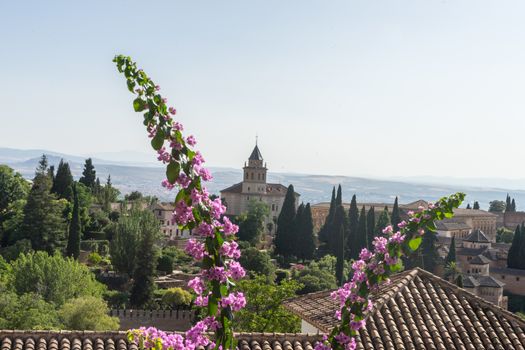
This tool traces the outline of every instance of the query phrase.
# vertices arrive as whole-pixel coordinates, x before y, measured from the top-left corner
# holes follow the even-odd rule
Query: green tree
[[[358,250],[359,243],[358,232],[359,210],[357,206],[356,195],[354,194],[351,200],[348,217],[348,236],[346,241],[347,245],[347,254],[350,259],[354,259],[358,258],[359,251]]]
[[[234,330],[238,332],[272,332],[287,333],[300,331],[300,319],[296,316],[285,309],[282,304],[284,300],[295,296],[296,291],[302,288],[295,280],[284,280],[279,284],[275,284],[267,283],[266,276],[256,276],[255,278],[242,280],[238,284],[238,289],[244,293],[247,301],[246,307],[240,311],[236,313],[233,323]]]
[[[376,235],[382,235],[382,230],[389,225],[391,221],[389,215],[388,208],[385,206],[384,210],[381,213],[378,219],[375,230]]]
[[[96,182],[96,171],[91,158],[89,158],[85,160],[84,168],[82,174],[82,175],[79,180],[80,183],[84,184],[84,185],[92,190],[95,188]]]
[[[298,235],[295,247],[296,247],[296,251],[294,255],[299,259],[303,261],[313,259],[315,252],[315,239],[313,229],[313,223],[310,203],[307,203],[298,219],[297,229]]]
[[[69,164],[61,159],[55,177],[54,176],[51,192],[56,194],[57,198],[62,199],[62,198],[70,201],[72,200],[72,196],[73,176],[72,176]]]
[[[398,197],[396,196],[394,204],[392,211],[391,218],[391,222],[392,226],[396,232],[398,229],[398,224],[402,221],[400,215],[399,207],[398,202]]]
[[[330,204],[328,214],[323,225],[320,229],[318,234],[318,238],[320,243],[320,249],[321,253],[325,254],[329,253],[329,243],[330,239],[329,235],[330,235],[332,231],[331,226],[335,212],[336,207],[335,188],[333,186]]]
[[[21,238],[28,238],[32,243],[33,249],[38,250],[44,250],[51,254],[62,246],[65,236],[66,224],[62,214],[66,204],[57,200],[51,193],[52,180],[47,173],[47,160],[44,155],[40,162],[36,172],[32,187],[29,193],[23,215],[24,217],[20,230],[21,234]]]
[[[112,239],[110,245],[110,254],[112,263],[116,271],[127,275],[131,277],[135,270],[137,264],[138,248],[141,237],[141,217],[140,212],[133,210],[126,216],[121,216],[115,226]]]
[[[156,274],[157,261],[159,254],[159,250],[156,243],[160,235],[160,226],[158,221],[152,212],[146,210],[140,212],[140,219],[141,238],[138,247],[137,265],[133,275],[133,285],[131,290],[130,299],[131,304],[137,306],[144,306],[152,299],[155,288],[154,278]]]
[[[497,229],[496,236],[496,242],[499,243],[512,243],[514,235],[514,231],[508,229],[504,227]]]
[[[331,250],[335,255],[337,259],[336,266],[335,276],[338,284],[340,285],[343,283],[344,277],[343,273],[344,269],[346,240],[345,233],[347,231],[346,224],[345,212],[343,206],[341,205],[336,208],[333,227],[334,234],[332,234],[333,238]]]
[[[510,268],[519,268],[520,263],[519,261],[520,249],[522,244],[522,240],[523,240],[521,227],[522,226],[518,225],[515,230],[515,231],[511,246],[509,249],[507,259],[507,266]]]
[[[453,283],[455,283],[458,281],[458,277],[461,276],[461,272],[456,262],[455,261],[451,261],[445,265],[444,274],[445,279]]]
[[[436,243],[437,239],[436,234],[428,230],[423,234],[421,246],[422,264],[422,268],[434,274],[436,266],[438,257],[438,253],[436,247]]]
[[[10,205],[16,201],[21,200],[26,198],[29,192],[30,186],[28,182],[18,173],[6,165],[0,165],[0,225],[2,222],[3,215],[7,212]]]
[[[367,215],[366,210],[364,205],[361,210],[358,222],[357,233],[356,245],[355,250],[357,251],[357,255],[363,248],[367,247],[368,242],[367,241]]]
[[[295,208],[296,199],[293,185],[289,185],[287,191],[277,222],[277,229],[274,242],[275,246],[275,254],[284,256],[286,258],[292,256],[293,252],[293,245],[296,243],[293,241],[294,231],[294,224],[296,212],[296,206]]]
[[[505,204],[505,212],[510,212],[512,211],[512,207],[511,198],[509,194],[507,193]]]
[[[511,204],[512,212],[516,212],[516,203],[514,198],[512,198]]]
[[[504,201],[496,200],[489,202],[489,212],[498,213],[504,212],[506,208],[506,205]]]
[[[292,278],[303,286],[297,293],[300,294],[304,294],[337,288],[337,285],[335,276],[336,270],[336,257],[330,255],[326,255],[318,262],[313,261],[305,268],[299,271],[295,270]],[[343,276],[347,269],[348,265],[346,262]]]
[[[335,205],[337,206],[342,205],[342,189],[341,185],[338,185],[336,198],[335,201]]]
[[[171,307],[184,306],[190,306],[192,299],[192,295],[188,292],[179,287],[170,288],[166,291],[162,297],[162,303]]]
[[[243,267],[253,275],[262,275],[267,276],[269,281],[273,281],[275,278],[275,265],[271,261],[271,256],[265,251],[260,250],[254,247],[250,247],[243,249],[239,261]]]
[[[143,199],[143,195],[141,192],[137,191],[132,191],[132,192],[126,195],[125,195],[124,199],[127,201],[135,201]]]
[[[157,270],[166,273],[172,273],[174,265],[174,259],[171,255],[165,254],[161,254],[158,259]]]
[[[105,301],[99,297],[88,296],[81,297],[69,300],[60,308],[59,315],[66,329],[75,330],[106,331],[114,331],[119,329],[119,318],[108,316],[109,310]]]
[[[445,265],[446,265],[452,262],[456,262],[456,251],[455,236],[453,236],[449,247],[449,251],[445,259]]]
[[[367,248],[371,249],[372,247],[372,242],[374,238],[376,235],[375,224],[376,226],[375,217],[375,208],[372,206],[368,209],[366,221],[367,225],[367,233],[366,231],[367,239]]]
[[[470,203],[468,203],[466,207],[466,209],[472,209],[470,205]]]
[[[75,258],[73,259],[78,259],[80,252],[81,231],[81,227],[79,207],[79,201],[76,187],[77,186],[73,185],[73,208],[71,221],[69,227],[69,232],[67,245],[66,250],[66,255]]]
[[[473,209],[476,210],[480,210],[480,206],[478,201],[475,201],[473,205]]]
[[[26,205],[27,201],[24,199],[20,199],[10,203],[6,210],[0,216],[0,246],[8,246],[13,245],[16,241],[20,239],[22,235],[21,228],[24,218],[24,209]]]
[[[0,294],[0,329],[7,329],[42,330],[57,330],[63,327],[59,320],[57,312],[53,304],[45,301],[40,294],[32,293],[26,293],[19,296],[15,293],[11,291],[5,291]]]
[[[238,234],[239,240],[246,241],[253,245],[259,243],[264,232],[265,228],[264,224],[269,214],[269,206],[263,202],[255,200],[251,200],[248,204],[247,212],[239,216],[237,219],[239,226],[239,230]]]
[[[88,267],[70,258],[64,258],[58,253],[51,256],[42,251],[28,254],[21,254],[17,260],[11,262],[12,276],[12,281],[11,285],[14,291],[19,295],[26,293],[36,293],[42,296],[42,299],[57,306],[63,305],[67,300],[82,296],[101,296],[105,288],[102,284],[96,281],[94,274],[90,271]]]

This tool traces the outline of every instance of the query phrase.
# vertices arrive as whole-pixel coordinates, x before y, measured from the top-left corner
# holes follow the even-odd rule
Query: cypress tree
[[[372,244],[373,240],[376,235],[375,226],[375,209],[373,206],[368,210],[367,217],[367,248],[370,249],[372,248]]]
[[[291,247],[293,256],[298,257],[302,248],[301,246],[301,242],[303,231],[303,227],[302,229],[304,211],[305,207],[304,203],[301,203],[298,208],[294,220],[294,226],[291,239],[295,243]]]
[[[341,205],[342,205],[342,190],[341,185],[338,185],[337,194],[335,202],[336,206]]]
[[[85,160],[84,168],[82,173],[82,177],[79,180],[79,182],[84,184],[84,185],[92,190],[94,189],[96,182],[96,172],[94,167],[92,163],[92,160],[93,159],[89,158]]]
[[[346,221],[344,208],[341,206],[337,206],[334,218],[334,222],[333,227],[334,233],[334,240],[332,250],[337,259],[336,264],[336,279],[338,284],[341,285],[343,284],[344,265],[345,255],[345,234],[346,230],[345,223]]]
[[[506,200],[506,204],[505,211],[508,212],[512,211],[512,208],[511,199],[508,193],[507,192]]]
[[[520,225],[518,225],[515,230],[513,240],[508,252],[507,263],[508,268],[519,268],[520,262],[519,264],[520,247],[521,249],[522,239],[521,233],[522,234]]]
[[[438,256],[438,255],[435,243],[437,240],[436,234],[428,230],[423,234],[422,240],[421,249],[423,268],[424,269],[432,273],[434,273]]]
[[[400,228],[398,228],[398,224],[402,221],[400,215],[398,203],[398,197],[396,196],[392,212],[391,217],[391,223],[395,231],[396,231]]]
[[[29,193],[26,204],[24,208],[24,218],[20,228],[21,238],[25,238],[30,240],[34,250],[44,250],[51,254],[60,247],[64,237],[66,228],[62,213],[62,207],[51,192],[52,180],[48,173],[47,162],[47,158],[43,156],[36,171],[32,187]]]
[[[73,177],[70,170],[69,164],[61,159],[55,176],[53,182],[53,186],[51,191],[56,194],[59,199],[65,198],[69,201],[73,200],[72,199],[72,195]]]
[[[516,212],[516,203],[514,198],[512,198],[511,206],[512,210],[512,212]]]
[[[315,239],[313,229],[313,223],[310,203],[307,203],[302,212],[300,225],[301,229],[301,235],[297,242],[297,246],[300,247],[296,255],[299,260],[300,258],[303,262],[306,260],[310,260],[314,258],[315,248]]]
[[[77,192],[76,186],[74,183],[73,188],[73,206],[72,217],[69,228],[69,233],[67,245],[66,250],[66,255],[75,258],[73,259],[78,259],[80,252],[81,230],[78,193]]]
[[[347,249],[348,255],[350,259],[357,259],[359,254],[360,250],[358,250],[359,245],[358,232],[359,210],[357,206],[356,195],[354,194],[352,198],[349,210],[348,221],[348,230]]]
[[[470,205],[470,203],[468,203],[466,209],[472,209]]]
[[[480,208],[479,202],[477,201],[475,201],[473,205],[473,209],[475,210],[479,210]]]
[[[458,287],[463,288],[463,277],[460,273],[457,278],[455,282]]]
[[[365,206],[363,206],[360,213],[358,221],[357,235],[356,244],[356,249],[354,249],[357,253],[358,256],[359,254],[363,248],[367,247],[367,214],[365,208]]]
[[[289,185],[277,222],[277,228],[275,238],[275,253],[282,256],[287,257],[291,256],[293,253],[293,246],[295,243],[293,240],[294,220],[296,215],[295,200],[295,193],[293,185]]]
[[[318,236],[320,244],[320,250],[324,253],[328,253],[328,249],[330,237],[329,236],[331,232],[331,225],[335,212],[336,207],[335,200],[336,202],[335,191],[335,185],[332,190],[330,205],[327,217],[326,216],[325,222],[319,231]]]
[[[456,251],[455,236],[453,236],[450,244],[449,251],[445,259],[445,266],[451,262],[456,262]]]
[[[520,237],[518,255],[517,260],[517,268],[521,269],[525,269],[525,224],[522,224],[520,230]]]
[[[383,210],[378,219],[375,230],[375,234],[378,235],[382,235],[382,230],[387,226],[390,224],[390,218],[388,210],[388,207],[385,206],[384,210]]]

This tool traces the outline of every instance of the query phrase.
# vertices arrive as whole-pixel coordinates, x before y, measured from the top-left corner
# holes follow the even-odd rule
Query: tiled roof
[[[471,228],[470,226],[465,223],[461,222],[457,222],[445,220],[441,221],[436,221],[437,230],[444,231],[465,230],[467,230]]]
[[[505,286],[505,283],[502,282],[490,276],[476,276],[481,287],[495,287],[497,288]]]
[[[0,350],[138,350],[137,345],[126,341],[126,332],[92,332],[86,331],[82,332],[72,331],[8,331],[0,330]],[[239,350],[312,350],[316,342],[320,339],[320,335],[294,334],[256,333],[241,333],[234,335],[238,341],[238,346]]]
[[[240,182],[220,191],[221,193],[225,192],[232,193],[242,193],[242,182]]]
[[[477,229],[475,230],[474,230],[465,238],[462,240],[469,242],[473,242],[488,243],[490,242],[486,236],[481,230]]]
[[[454,209],[454,217],[462,217],[466,216],[469,217],[473,216],[482,217],[491,217],[496,219],[497,215],[487,211],[481,210],[470,209],[460,208],[456,208],[458,209]]]
[[[175,207],[170,203],[161,203],[157,202],[153,204],[152,204],[150,208],[152,210],[159,210],[170,211],[174,211]]]
[[[490,259],[482,255],[478,255],[469,261],[470,264],[481,265],[489,264],[490,263]]]
[[[358,338],[358,349],[525,349],[525,322],[515,315],[469,292],[420,269],[415,269],[392,276],[390,285],[383,285],[378,292],[371,295],[375,302],[374,308]],[[286,301],[285,307],[298,315],[304,320],[324,332],[331,330],[338,321],[333,317],[338,305],[329,296],[330,290],[306,295]]]
[[[521,276],[525,276],[525,270],[519,269],[510,268],[506,267],[490,267],[490,271],[491,273],[507,275]]]
[[[262,154],[261,153],[257,145],[256,145],[253,150],[249,158],[249,160],[263,160]]]
[[[463,276],[463,286],[466,288],[474,288],[479,286],[480,285],[479,282],[474,276],[470,275],[465,275],[467,276]]]

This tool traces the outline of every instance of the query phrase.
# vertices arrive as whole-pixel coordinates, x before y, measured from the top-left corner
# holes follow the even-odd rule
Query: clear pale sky
[[[132,97],[111,61],[116,53],[130,54],[159,85],[169,101],[174,103],[187,131],[195,135],[209,165],[240,167],[251,151],[257,133],[261,150],[271,171],[350,175],[395,176],[425,175],[525,177],[525,120],[525,1],[414,0],[312,1],[301,0],[211,1],[1,1],[0,5],[0,147],[41,148],[73,154],[86,154],[127,150],[144,152],[149,150],[140,115],[131,110]]]

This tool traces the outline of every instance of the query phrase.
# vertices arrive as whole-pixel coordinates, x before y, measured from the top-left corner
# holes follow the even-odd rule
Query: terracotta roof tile
[[[421,269],[415,269],[392,276],[390,285],[384,285],[371,297],[375,302],[374,308],[367,321],[366,329],[361,331],[359,349],[470,349],[474,350],[485,349],[525,349],[525,322],[509,312]],[[302,296],[285,302],[285,307],[297,314],[307,322],[324,332],[330,331],[337,322],[334,316],[337,305],[329,296],[330,292],[326,291]]]

